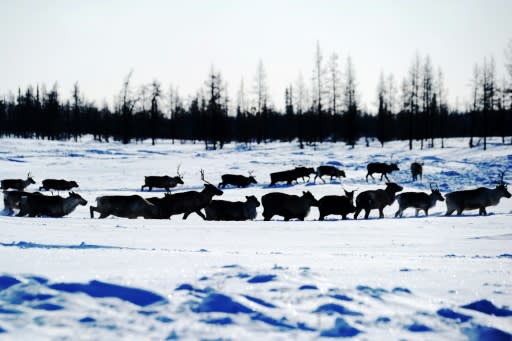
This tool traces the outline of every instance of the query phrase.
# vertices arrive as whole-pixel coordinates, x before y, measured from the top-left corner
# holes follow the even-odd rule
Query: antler
[[[32,176],[30,171],[29,173],[28,171],[27,176],[29,178]]]
[[[207,184],[213,185],[212,184],[204,179],[204,171],[202,168],[200,171],[201,176],[201,180]]]
[[[254,170],[250,170],[252,171],[248,171],[249,176],[253,176]]]
[[[177,176],[182,179],[184,175],[183,172],[181,175],[179,171],[181,166],[181,163],[180,163],[177,168]]]
[[[438,185],[436,184],[430,183],[430,187],[431,191],[434,191],[439,190]]]

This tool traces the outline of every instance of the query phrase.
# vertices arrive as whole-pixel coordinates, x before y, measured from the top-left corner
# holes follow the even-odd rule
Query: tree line
[[[148,139],[166,139],[204,143],[206,149],[223,148],[224,144],[232,141],[248,144],[275,141],[297,141],[301,147],[327,141],[342,142],[354,146],[359,138],[376,139],[383,145],[390,140],[409,140],[409,147],[432,148],[438,140],[440,147],[444,147],[444,139],[450,137],[469,137],[469,147],[481,144],[486,149],[488,136],[501,136],[503,144],[512,134],[512,39],[506,50],[506,62],[507,77],[498,83],[494,58],[485,59],[481,65],[475,64],[471,79],[471,102],[465,104],[465,108],[449,107],[446,100],[447,90],[444,85],[444,74],[440,68],[435,68],[429,56],[415,55],[407,73],[398,87],[394,75],[381,73],[376,91],[377,113],[370,113],[361,106],[355,70],[351,58],[347,57],[343,71],[339,65],[339,56],[333,52],[326,60],[318,43],[316,47],[310,87],[301,75],[284,89],[284,109],[278,110],[270,97],[263,62],[259,62],[250,89],[246,89],[242,78],[235,103],[230,100],[221,72],[212,67],[203,85],[197,93],[185,99],[180,95],[177,87],[172,86],[165,92],[157,80],[134,89],[131,72],[127,75],[112,107],[105,104],[99,105],[86,99],[77,82],[68,98],[59,93],[57,83],[49,89],[44,86],[30,86],[0,99],[0,136],[58,140],[79,139],[88,133],[99,141],[117,140],[126,143]]]

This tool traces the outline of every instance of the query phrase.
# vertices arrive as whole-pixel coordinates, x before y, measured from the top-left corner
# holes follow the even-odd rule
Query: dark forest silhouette
[[[450,137],[469,137],[469,147],[480,144],[486,149],[488,136],[502,136],[502,143],[512,143],[505,138],[512,136],[512,40],[506,52],[508,80],[498,84],[493,58],[485,59],[482,65],[475,65],[471,79],[471,101],[464,110],[448,108],[442,70],[433,67],[428,55],[422,59],[417,53],[399,89],[392,75],[380,75],[376,98],[377,114],[369,114],[360,106],[355,72],[350,56],[342,73],[339,69],[337,54],[332,54],[325,63],[319,44],[316,49],[311,89],[306,88],[302,76],[284,90],[285,111],[278,111],[269,99],[263,62],[259,62],[251,93],[252,97],[251,106],[242,81],[235,106],[231,104],[221,73],[212,67],[201,90],[185,102],[173,86],[165,96],[158,81],[139,87],[135,92],[131,83],[132,71],[126,76],[112,110],[106,103],[100,106],[86,100],[80,90],[78,82],[74,84],[70,99],[65,99],[59,92],[56,83],[50,90],[43,86],[30,86],[0,100],[0,136],[58,140],[78,139],[89,133],[97,140],[107,142],[114,140],[126,143],[148,139],[154,144],[157,139],[203,142],[206,149],[217,149],[232,141],[249,144],[276,141],[297,141],[301,146],[329,141],[341,141],[353,146],[360,137],[375,138],[383,145],[390,140],[408,140],[410,149],[416,144],[421,148],[434,147],[437,139],[440,147],[444,147],[444,139]]]

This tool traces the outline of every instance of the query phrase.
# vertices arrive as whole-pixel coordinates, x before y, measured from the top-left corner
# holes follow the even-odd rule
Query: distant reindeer
[[[337,168],[333,166],[325,165],[327,166],[321,166],[317,167],[315,176],[314,181],[316,184],[316,179],[319,177],[325,184],[325,180],[321,177],[325,175],[331,176],[330,177],[331,182],[334,178],[338,178],[339,181],[341,181],[341,177],[345,178],[346,176],[344,171]]]
[[[100,214],[99,218],[102,219],[112,215],[119,217],[134,219],[138,217],[142,217],[146,219],[150,219],[159,218],[160,216],[159,208],[140,196],[138,195],[123,196],[117,195],[112,196],[101,196],[96,198],[96,207],[90,205],[90,217],[94,219],[94,212],[98,212]]]
[[[257,213],[256,208],[260,206],[260,203],[255,196],[246,196],[246,202],[238,201],[234,202],[221,200],[212,200],[210,204],[205,208],[206,220],[216,220],[235,221],[252,220],[256,218]]]
[[[69,181],[61,179],[60,180],[54,179],[46,179],[42,181],[42,185],[39,189],[39,190],[43,190],[43,189],[47,191],[50,190],[63,191],[67,191],[71,190],[76,187],[79,187],[76,181]]]
[[[277,172],[271,173],[270,175],[271,181],[270,186],[272,186],[278,183],[279,182],[285,182],[290,185],[291,185],[293,181],[297,181],[297,173],[295,169],[290,169],[292,170],[288,170]]]
[[[353,204],[354,191],[350,191],[344,190],[346,196],[341,196],[331,195],[322,197],[318,202],[319,214],[320,212],[319,220],[323,221],[326,216],[331,215],[341,215],[343,220],[346,220],[348,214],[355,212],[355,208]]]
[[[503,181],[504,171],[501,175],[501,179],[496,188],[492,189],[481,187],[476,189],[457,191],[446,194],[446,200],[447,210],[444,216],[449,216],[455,211],[457,211],[457,215],[461,215],[464,210],[470,210],[479,209],[479,215],[487,215],[486,207],[491,206],[496,206],[502,197],[509,198],[511,197],[511,193],[507,190],[507,184]]]
[[[190,191],[173,194],[166,194],[164,198],[150,199],[159,206],[161,218],[170,218],[172,215],[183,214],[183,219],[187,219],[190,214],[194,212],[204,219],[206,219],[205,215],[200,211],[211,203],[213,196],[219,196],[224,193],[209,182],[204,179],[204,170],[201,169],[201,180],[205,183],[204,188],[201,192],[194,191]]]
[[[141,192],[147,186],[151,192],[153,188],[165,188],[168,193],[171,188],[175,187],[179,184],[184,184],[183,179],[183,174],[180,174],[179,169],[180,171],[180,165],[177,168],[177,176],[171,177],[166,175],[164,176],[145,176],[145,184],[141,186]]]
[[[296,179],[301,178],[303,182],[306,182],[305,177],[307,177],[307,182],[311,181],[310,180],[310,175],[315,174],[315,169],[311,167],[307,167],[299,166],[295,168]]]
[[[69,196],[66,198],[59,196],[31,195],[21,197],[20,206],[20,211],[17,216],[21,217],[27,215],[30,217],[42,216],[53,217],[62,217],[67,215],[74,211],[77,206],[80,205],[85,206],[88,202],[78,194],[73,192],[68,192]]]
[[[309,191],[304,191],[302,197],[276,192],[265,194],[262,198],[262,204],[264,208],[263,216],[265,221],[271,220],[274,215],[283,216],[285,221],[288,221],[293,218],[296,218],[303,221],[309,213],[311,206],[318,206],[318,202]]]
[[[388,164],[384,163],[370,163],[367,165],[367,169],[366,182],[368,182],[368,176],[372,176],[370,177],[375,180],[373,176],[374,173],[378,173],[382,174],[380,180],[382,181],[384,176],[388,182],[390,181],[387,175],[394,171],[399,171],[399,169],[397,163],[392,163]]]
[[[250,171],[249,172],[249,176],[238,175],[230,174],[225,174],[221,176],[222,182],[217,186],[220,188],[225,188],[226,185],[232,185],[238,187],[238,188],[247,187],[251,184],[257,184],[257,182],[254,177],[252,173],[254,172]]]
[[[400,194],[395,197],[399,205],[399,210],[395,213],[395,217],[402,217],[404,210],[410,207],[414,207],[416,211],[415,215],[418,216],[420,210],[424,211],[426,216],[428,216],[428,212],[430,208],[434,207],[437,201],[445,201],[438,187],[433,187],[432,184],[430,185],[431,193],[429,194],[421,192],[405,192]]]
[[[421,181],[422,179],[423,167],[424,163],[422,161],[421,163],[416,161],[411,164],[410,168],[412,176],[412,181],[417,181],[418,175],[420,178]]]
[[[272,186],[279,182],[285,182],[290,185],[294,181],[298,182],[298,178],[302,178],[303,182],[307,181],[303,178],[307,177],[309,182],[311,174],[315,174],[315,170],[313,168],[300,166],[293,169],[277,172],[271,173],[270,175],[271,181],[270,186]]]
[[[4,210],[9,215],[13,213],[15,208],[16,209],[20,209],[20,205],[21,199],[24,196],[37,195],[42,195],[41,193],[37,192],[34,193],[21,191],[5,191],[3,192],[4,196]]]
[[[380,218],[384,218],[383,209],[387,206],[393,204],[395,197],[395,193],[402,191],[403,187],[395,183],[387,182],[385,189],[371,190],[362,192],[357,196],[356,201],[356,209],[354,215],[354,219],[356,219],[363,208],[365,211],[365,219],[368,219],[369,214],[372,209],[378,209]]]
[[[0,181],[0,189],[5,190],[10,189],[14,189],[20,191],[22,191],[31,184],[35,184],[36,183],[29,172],[27,175],[27,179],[23,180],[24,179],[5,179]]]

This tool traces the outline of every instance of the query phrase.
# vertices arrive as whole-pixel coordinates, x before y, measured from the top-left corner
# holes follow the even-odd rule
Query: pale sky
[[[429,0],[425,1],[399,0],[352,1],[334,0],[210,0],[154,1],[74,0],[0,0],[0,96],[21,87],[44,83],[49,87],[57,80],[62,96],[69,97],[73,83],[78,81],[85,96],[99,104],[105,99],[110,103],[121,87],[124,78],[130,70],[134,70],[133,81],[135,86],[158,79],[166,92],[171,83],[178,86],[182,96],[194,94],[204,83],[212,64],[221,72],[228,84],[230,95],[234,103],[241,78],[245,79],[246,89],[250,89],[260,58],[265,68],[271,97],[277,108],[283,108],[285,86],[295,81],[301,71],[309,87],[312,73],[316,41],[320,42],[325,59],[333,52],[339,53],[343,68],[348,54],[353,59],[362,106],[374,107],[379,72],[393,73],[398,85],[407,72],[415,53],[429,54],[434,65],[444,71],[449,103],[454,106],[457,97],[461,108],[470,91],[468,86],[474,64],[483,62],[484,57],[494,56],[499,80],[504,76],[504,50],[512,34],[512,0]]]

